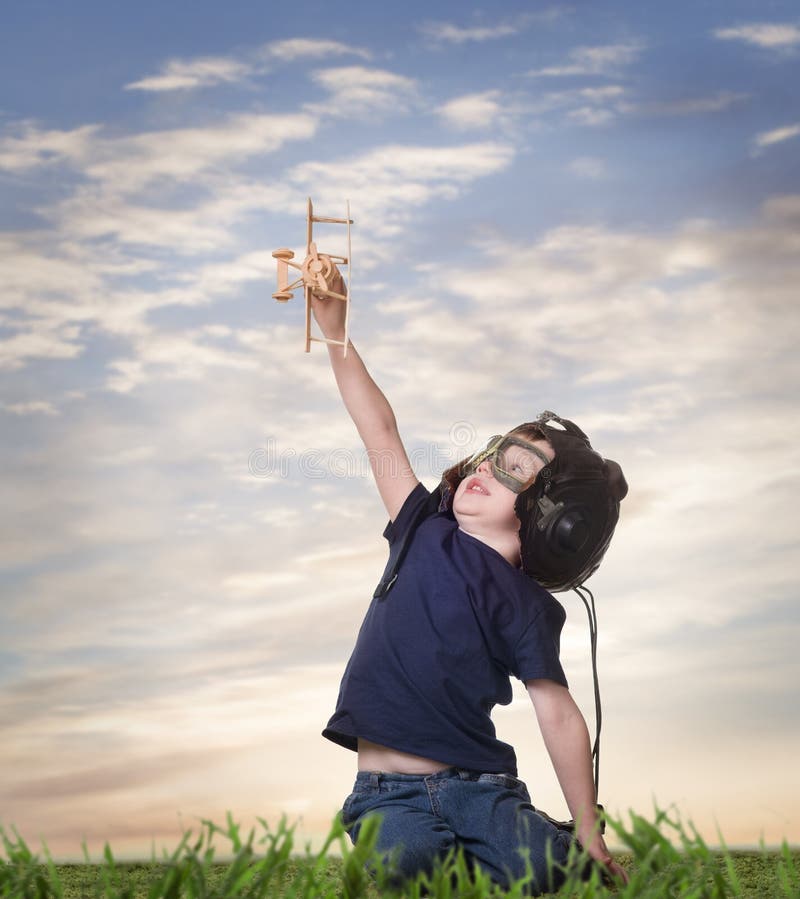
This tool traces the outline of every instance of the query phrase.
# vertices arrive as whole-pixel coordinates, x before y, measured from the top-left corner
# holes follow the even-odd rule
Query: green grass
[[[225,828],[206,821],[198,834],[186,833],[173,853],[147,863],[119,863],[106,845],[102,864],[57,865],[45,850],[43,859],[32,852],[18,832],[0,829],[4,854],[0,859],[0,896],[27,899],[220,899],[271,897],[286,899],[408,897],[412,899],[426,895],[438,899],[487,899],[500,896],[521,897],[527,893],[524,880],[507,893],[492,885],[480,872],[470,873],[462,857],[449,858],[429,879],[423,878],[398,892],[386,887],[384,871],[372,852],[378,826],[363,826],[358,846],[352,848],[339,821],[335,821],[321,851],[296,851],[294,829],[283,822],[274,830],[261,820],[262,834],[251,831],[244,836],[229,814]],[[687,829],[677,817],[658,810],[652,822],[631,813],[629,826],[610,819],[609,826],[624,851],[616,856],[631,877],[628,886],[604,884],[597,870],[587,882],[571,875],[556,896],[576,899],[685,897],[689,899],[800,897],[800,851],[784,845],[780,852],[735,852],[711,850],[691,825]],[[365,871],[368,861],[377,869],[371,878]],[[341,857],[330,853],[335,847],[341,851]]]

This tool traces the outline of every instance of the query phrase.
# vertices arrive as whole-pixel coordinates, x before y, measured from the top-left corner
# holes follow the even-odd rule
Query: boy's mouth
[[[483,481],[479,478],[473,477],[467,484],[465,492],[476,493],[486,495],[490,495],[490,491],[486,487]]]

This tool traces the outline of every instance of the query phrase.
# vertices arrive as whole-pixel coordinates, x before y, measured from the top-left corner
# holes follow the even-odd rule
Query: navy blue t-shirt
[[[490,713],[495,704],[508,705],[512,700],[511,674],[523,681],[540,677],[568,685],[559,660],[559,637],[566,615],[558,600],[489,546],[459,529],[451,514],[439,513],[425,518],[416,530],[392,588],[383,597],[372,599],[342,680],[336,709],[322,735],[343,746],[356,751],[358,738],[457,767],[486,772],[518,773],[513,747],[497,739]],[[419,483],[384,533],[391,546],[405,531],[430,494]]]

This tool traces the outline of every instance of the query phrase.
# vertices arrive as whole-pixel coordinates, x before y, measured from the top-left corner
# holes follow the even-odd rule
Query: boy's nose
[[[481,461],[477,467],[476,471],[486,474],[493,477],[492,465],[488,458]]]

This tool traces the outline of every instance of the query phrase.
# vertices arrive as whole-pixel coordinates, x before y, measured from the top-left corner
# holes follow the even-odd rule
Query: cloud
[[[739,40],[766,49],[772,49],[785,50],[800,45],[800,27],[791,23],[751,23],[751,24],[717,29],[712,32],[715,38],[722,40]]]
[[[347,55],[355,55],[367,60],[372,58],[371,52],[363,48],[350,46],[337,41],[320,39],[295,38],[276,41],[265,45],[262,52],[264,56],[286,62],[304,58],[320,58],[328,56]]]
[[[287,64],[299,59],[319,59],[330,56],[353,55],[366,59],[371,59],[371,53],[363,48],[352,47],[337,41],[317,39],[295,38],[268,43],[258,50],[244,52],[239,58],[230,56],[215,56],[197,57],[186,60],[174,59],[166,62],[159,73],[125,85],[126,90],[157,92],[188,90],[211,87],[221,84],[233,84],[255,76],[268,74],[274,63]]]
[[[639,58],[644,47],[639,41],[628,43],[577,47],[570,51],[565,64],[530,70],[526,73],[532,77],[555,77],[616,74],[619,70],[632,64]]]
[[[125,85],[125,90],[134,90],[160,92],[208,87],[223,83],[231,83],[239,81],[252,72],[252,65],[225,57],[201,57],[190,60],[171,60],[164,65],[160,74],[142,79]]]
[[[160,205],[144,205],[118,193],[119,184],[111,181],[98,185],[82,185],[69,198],[42,212],[62,230],[81,240],[112,239],[122,245],[157,248],[162,252],[168,248],[179,254],[196,254],[218,250],[230,245],[235,239],[234,226],[247,216],[264,210],[282,208],[294,199],[289,189],[283,184],[260,182],[232,175],[226,178],[212,177],[206,184],[209,199],[200,199],[190,208],[165,208],[163,196]]]
[[[21,328],[19,332],[7,338],[0,339],[0,370],[16,370],[22,368],[31,359],[60,359],[65,360],[74,359],[83,353],[83,345],[77,341],[81,333],[78,327],[64,325],[53,327],[38,323],[35,329]]]
[[[791,286],[800,275],[796,258],[797,202],[784,196],[765,205],[759,224],[750,229],[722,229],[710,223],[691,222],[667,236],[607,231],[601,228],[564,227],[551,230],[531,247],[483,238],[481,246],[487,258],[486,267],[461,269],[448,275],[447,287],[458,296],[473,301],[466,327],[515,360],[524,352],[529,335],[547,335],[547,340],[529,347],[546,371],[567,367],[573,380],[583,384],[653,382],[699,378],[701,372],[706,386],[719,391],[765,389],[774,378],[789,384],[797,375],[792,349],[800,324],[793,312]],[[704,322],[714,320],[717,340],[708,342]],[[491,310],[482,303],[488,283],[493,287]],[[485,369],[491,358],[489,349],[486,358],[474,357],[477,369]],[[741,369],[740,359],[762,360],[762,364]],[[777,275],[766,284],[763,277],[764,265]],[[409,343],[422,338],[412,323]],[[619,337],[625,334],[625,352],[620,354]],[[773,323],[777,316],[782,323],[777,335]],[[438,336],[446,327],[432,329]]]
[[[512,20],[501,21],[491,25],[466,27],[447,22],[437,21],[426,22],[418,26],[420,33],[429,40],[438,43],[448,43],[458,45],[471,42],[483,42],[512,36],[526,29],[530,24],[534,17],[530,15],[524,15]]]
[[[403,145],[395,144],[380,146],[356,156],[335,161],[302,163],[289,171],[290,181],[306,190],[316,184],[315,203],[319,197],[319,208],[335,208],[343,195],[350,198],[353,209],[358,209],[359,244],[361,251],[361,264],[372,262],[388,252],[387,239],[400,234],[415,210],[436,198],[454,199],[475,180],[503,171],[514,159],[514,148],[508,143],[491,141],[451,146]]]
[[[578,157],[570,162],[568,166],[568,170],[577,177],[589,180],[602,180],[606,178],[608,173],[605,160],[595,157]]]
[[[50,401],[42,400],[30,400],[32,401],[13,403],[0,403],[0,408],[13,414],[22,416],[34,414],[55,415],[60,414]]]
[[[318,120],[307,113],[272,114],[238,113],[203,126],[161,130],[120,137],[106,137],[98,126],[90,125],[68,132],[42,131],[31,123],[24,123],[17,134],[0,138],[0,166],[13,170],[24,170],[61,163],[71,166],[90,179],[110,183],[118,193],[136,191],[159,179],[188,180],[214,167],[242,161],[251,157],[274,152],[288,142],[309,139],[317,130]]]
[[[92,158],[84,168],[85,174],[93,179],[113,184],[117,190],[128,192],[139,190],[158,179],[188,180],[216,166],[232,164],[256,156],[275,152],[287,142],[310,139],[318,128],[316,119],[305,113],[275,114],[240,113],[232,115],[220,122],[206,126],[151,132],[118,139],[106,139],[98,143]]]
[[[585,126],[592,127],[604,125],[620,115],[630,111],[633,107],[627,99],[627,91],[621,85],[608,85],[603,87],[593,88],[584,88],[550,93],[543,96],[540,101],[543,112],[549,109],[562,109],[567,120]]]
[[[380,69],[373,69],[360,66],[349,66],[312,71],[311,79],[331,95],[324,103],[311,103],[306,105],[307,109],[321,115],[325,114],[337,117],[360,117],[384,113],[402,113],[407,111],[409,102],[415,98],[416,84],[413,79]]]
[[[723,91],[707,96],[688,97],[679,99],[660,101],[641,104],[636,107],[637,111],[645,114],[674,116],[693,115],[721,112],[749,99],[751,94],[738,92]]]
[[[33,121],[23,121],[12,125],[9,129],[10,133],[0,137],[0,170],[4,169],[13,172],[22,172],[36,167],[59,164],[65,161],[76,165],[87,159],[101,129],[100,125],[86,125],[69,131],[49,130],[42,130]]]
[[[800,135],[800,123],[796,123],[758,134],[754,139],[753,143],[754,151],[757,153],[776,144],[793,139]]]
[[[496,89],[463,95],[440,105],[435,111],[444,124],[455,130],[502,130],[513,138],[521,127],[534,125],[540,117],[556,111],[562,112],[567,120],[589,126],[601,125],[634,108],[628,99],[626,89],[617,83],[598,87],[585,87],[562,91],[538,92],[532,96],[518,92],[508,94]]]
[[[492,128],[503,113],[503,107],[500,101],[502,95],[499,90],[489,90],[483,92],[467,94],[453,99],[440,106],[436,111],[440,118],[449,126],[459,130],[465,130],[476,129],[480,130]]]

